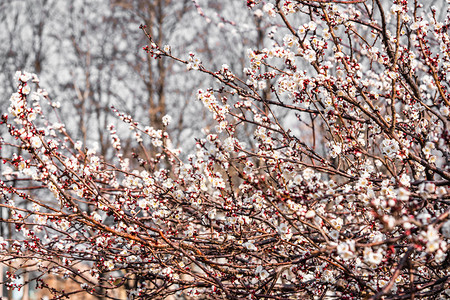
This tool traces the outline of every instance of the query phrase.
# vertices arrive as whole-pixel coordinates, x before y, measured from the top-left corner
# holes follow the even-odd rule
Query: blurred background
[[[120,122],[111,109],[112,105],[122,112],[130,114],[142,125],[161,129],[161,118],[168,113],[174,119],[168,129],[174,143],[178,146],[191,146],[196,132],[205,125],[202,105],[196,101],[195,92],[200,88],[207,89],[211,84],[210,79],[195,72],[188,72],[184,65],[176,64],[167,59],[159,60],[152,59],[142,48],[149,43],[139,26],[143,23],[156,42],[162,46],[170,45],[174,55],[187,60],[189,51],[195,52],[208,69],[217,70],[226,62],[232,71],[239,75],[244,68],[246,47],[263,43],[263,37],[269,26],[261,27],[260,18],[246,7],[246,1],[238,0],[227,1],[157,0],[2,0],[0,6],[0,62],[1,66],[0,81],[0,94],[2,98],[2,112],[6,112],[11,94],[15,89],[14,73],[19,70],[38,74],[41,81],[41,87],[47,90],[52,100],[61,103],[61,112],[70,134],[87,145],[96,147],[102,156],[112,155],[109,137],[105,136],[106,125]],[[124,141],[125,152],[132,141]]]

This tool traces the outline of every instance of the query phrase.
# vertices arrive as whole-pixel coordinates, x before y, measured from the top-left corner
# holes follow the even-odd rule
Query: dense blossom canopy
[[[166,130],[170,126],[171,116],[162,117],[163,130],[148,126],[113,108],[118,118],[128,125],[140,150],[130,154],[122,152],[120,132],[112,125],[107,128],[117,155],[111,162],[70,136],[58,114],[58,106],[40,86],[36,75],[23,72],[16,73],[17,91],[11,96],[8,112],[1,121],[11,136],[2,138],[2,148],[12,154],[3,158],[0,207],[9,211],[9,218],[1,220],[14,226],[15,231],[10,238],[0,237],[0,261],[15,268],[5,283],[11,288],[20,288],[17,278],[32,268],[37,287],[48,288],[57,299],[84,292],[107,298],[115,298],[114,289],[125,289],[131,299],[161,299],[167,296],[220,299],[333,299],[450,297],[448,243],[450,238],[449,199],[450,168],[449,125],[450,18],[435,7],[423,8],[418,1],[337,1],[277,1],[246,1],[256,16],[274,27],[269,34],[272,46],[262,49],[247,49],[248,62],[242,79],[226,64],[218,70],[210,70],[196,53],[177,53],[169,46],[157,44],[142,26],[150,44],[143,48],[156,59],[168,59],[187,66],[190,72],[201,72],[218,80],[214,87],[201,87],[197,96],[216,123],[197,141],[194,153],[185,153],[174,147]],[[76,282],[79,288],[67,292],[45,282],[48,273]],[[252,132],[251,140],[246,142],[245,132]],[[55,111],[44,115],[49,106]]]

